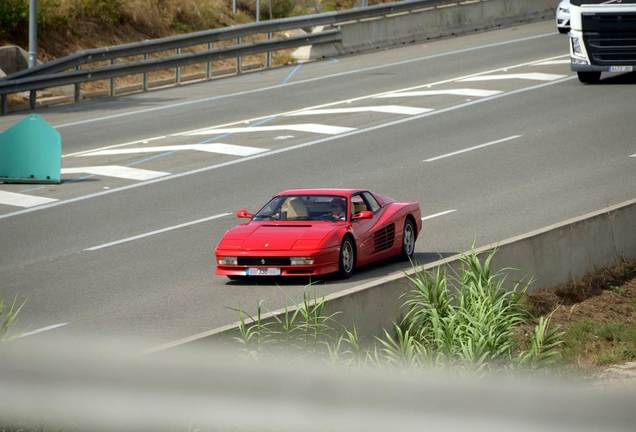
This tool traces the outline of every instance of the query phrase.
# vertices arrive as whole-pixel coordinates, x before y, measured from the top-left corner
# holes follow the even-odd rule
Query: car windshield
[[[266,220],[273,221],[330,221],[337,222],[346,220],[346,200],[344,197],[328,195],[290,195],[288,196],[278,196],[274,198],[259,211],[253,218],[253,220],[260,221]]]

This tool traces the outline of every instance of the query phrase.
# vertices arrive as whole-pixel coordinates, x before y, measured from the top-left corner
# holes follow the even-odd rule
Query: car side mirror
[[[245,210],[247,209],[242,208],[242,209],[237,210],[235,214],[237,218],[245,218],[250,219],[255,215]]]
[[[365,210],[367,211],[362,211],[358,213],[353,215],[352,218],[353,221],[365,219],[372,219],[373,217],[373,212],[371,211]]]

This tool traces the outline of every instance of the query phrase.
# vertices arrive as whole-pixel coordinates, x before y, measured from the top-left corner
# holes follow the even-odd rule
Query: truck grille
[[[582,13],[582,24],[584,31],[583,38],[592,64],[603,65],[636,65],[636,13],[621,12],[623,13]]]
[[[290,257],[249,257],[241,256],[237,258],[238,265],[251,266],[290,266]]]

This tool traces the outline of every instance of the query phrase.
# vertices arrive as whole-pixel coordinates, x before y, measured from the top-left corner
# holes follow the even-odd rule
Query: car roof
[[[292,189],[281,192],[276,195],[324,195],[349,196],[357,192],[361,192],[366,190],[360,189],[332,188],[314,188],[312,189]]]

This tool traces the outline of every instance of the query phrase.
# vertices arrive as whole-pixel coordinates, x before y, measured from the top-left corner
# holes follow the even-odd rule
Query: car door
[[[353,220],[354,215],[363,211],[373,211],[361,193],[358,193],[351,196],[350,202],[351,224],[352,229],[356,243],[358,256],[357,258],[358,264],[363,264],[370,261],[374,248],[373,236],[372,234],[373,228],[378,219],[378,213],[376,212],[371,219],[365,219]]]

